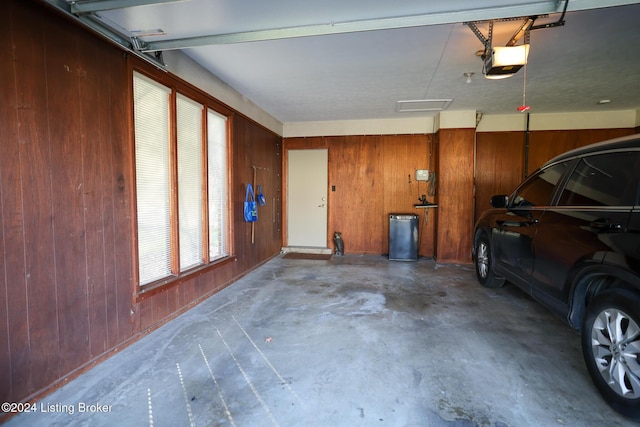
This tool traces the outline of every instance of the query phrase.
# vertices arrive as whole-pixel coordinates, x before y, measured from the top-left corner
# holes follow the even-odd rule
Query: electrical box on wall
[[[429,170],[416,170],[415,175],[415,179],[418,181],[427,181],[429,180],[430,172]]]

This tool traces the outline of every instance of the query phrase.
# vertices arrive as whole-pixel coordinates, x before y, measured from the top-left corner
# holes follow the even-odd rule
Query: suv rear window
[[[631,206],[636,203],[638,192],[637,171],[640,164],[640,152],[617,152],[586,157],[580,160],[568,181],[559,201],[559,205],[564,206]]]

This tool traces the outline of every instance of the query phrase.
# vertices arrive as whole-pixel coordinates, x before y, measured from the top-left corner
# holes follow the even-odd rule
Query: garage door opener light
[[[483,74],[488,79],[501,79],[510,77],[526,65],[529,51],[529,47],[530,31],[537,29],[548,28],[559,26],[563,26],[565,23],[564,18],[568,4],[568,0],[564,0],[564,8],[558,21],[546,24],[534,25],[535,21],[539,18],[547,17],[549,15],[540,15],[524,17],[496,19],[498,20],[465,22],[464,24],[468,26],[484,46],[484,50],[481,50],[479,55],[483,61]],[[521,21],[514,33],[504,46],[493,46],[493,32],[494,22]],[[488,35],[485,37],[477,26],[482,23],[484,24],[488,23]],[[524,37],[524,43],[517,45],[518,41]]]

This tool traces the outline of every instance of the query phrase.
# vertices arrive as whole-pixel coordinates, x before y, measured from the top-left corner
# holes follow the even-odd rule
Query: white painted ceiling
[[[523,102],[526,70],[526,101],[531,113],[546,113],[640,109],[640,2],[615,0],[570,0],[564,26],[532,31],[528,66],[507,80],[486,80],[482,74],[482,61],[475,53],[484,47],[464,21],[548,14],[547,18],[539,18],[535,24],[556,22],[560,17],[565,1],[485,0],[456,0],[440,1],[418,0],[326,0],[317,2],[297,0],[191,0],[130,7],[132,0],[91,0],[74,3],[109,6],[108,10],[92,12],[103,22],[110,23],[124,34],[150,44],[175,39],[185,53],[282,123],[334,120],[376,119],[434,115],[438,112],[397,112],[397,101],[428,99],[453,99],[446,111],[474,110],[489,114],[514,114]],[[493,45],[505,45],[520,21],[495,22]],[[242,40],[257,38],[261,40],[241,42],[223,37],[207,39],[211,45],[198,45],[201,39],[189,40],[185,37],[234,34]],[[324,34],[302,37],[289,37],[306,31]],[[145,32],[158,30],[166,34],[158,36],[144,36]],[[479,29],[487,36],[488,25],[479,23]],[[474,72],[470,83],[466,83],[465,72]],[[371,27],[388,29],[362,31]],[[602,99],[611,100],[606,104],[597,104]]]

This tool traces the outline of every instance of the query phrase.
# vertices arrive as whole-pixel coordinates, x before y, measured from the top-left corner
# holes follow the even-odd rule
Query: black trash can
[[[419,216],[415,214],[390,214],[389,219],[389,260],[398,261],[417,261],[418,257],[418,224]]]

